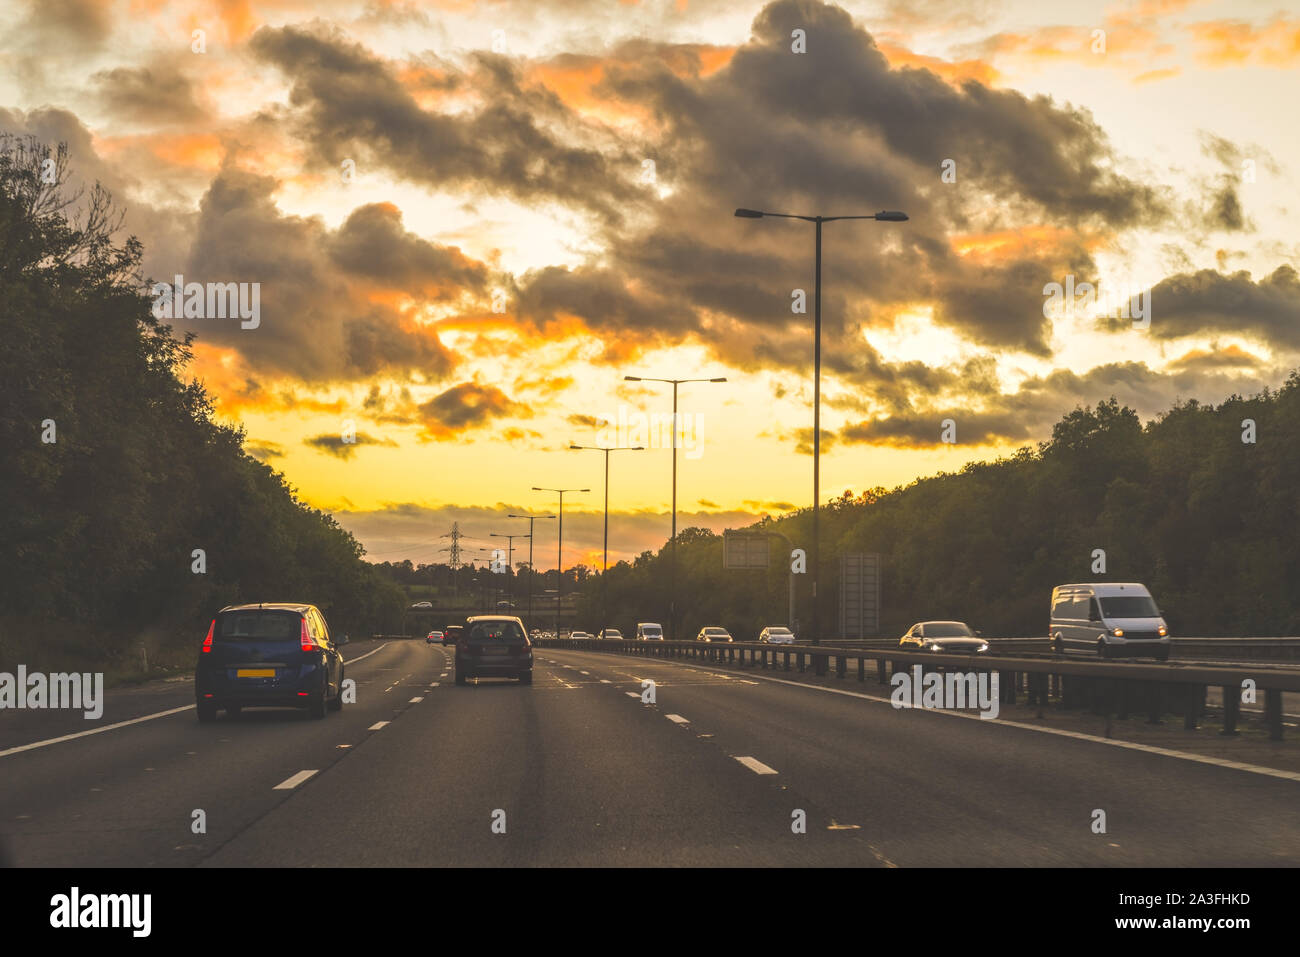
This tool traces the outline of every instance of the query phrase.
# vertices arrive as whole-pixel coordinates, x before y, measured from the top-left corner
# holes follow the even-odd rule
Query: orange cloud
[[[1278,17],[1269,24],[1259,27],[1240,21],[1205,21],[1189,25],[1189,30],[1198,46],[1196,57],[1201,64],[1217,67],[1253,64],[1268,66],[1287,66],[1300,61],[1300,21]]]
[[[901,46],[878,40],[877,46],[893,68],[909,67],[929,70],[954,87],[959,87],[966,82],[974,81],[991,87],[1001,80],[1001,74],[990,64],[978,59],[950,61],[935,57],[916,53]]]
[[[1045,255],[1080,247],[1093,252],[1103,246],[1105,238],[1098,234],[1085,234],[1077,230],[1045,225],[1030,225],[1023,227],[993,232],[951,235],[950,241],[954,250],[958,255],[988,262],[1011,261],[1027,258],[1040,258]]]

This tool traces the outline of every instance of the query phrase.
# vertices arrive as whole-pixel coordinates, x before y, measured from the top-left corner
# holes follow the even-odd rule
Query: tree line
[[[0,666],[60,658],[111,661],[133,651],[142,640],[152,653],[196,648],[214,611],[231,602],[298,599],[319,604],[336,632],[380,631],[400,620],[404,595],[362,559],[362,547],[329,514],[303,504],[282,475],[244,452],[244,431],[216,422],[211,398],[200,383],[184,377],[192,336],[179,338],[153,315],[137,239],[116,240],[120,219],[107,192],[67,190],[67,148],[50,149],[32,138],[0,137],[0,315],[6,347],[0,351],[0,444],[0,501]]]
[[[906,487],[847,492],[823,506],[821,518],[822,635],[833,638],[838,625],[839,557],[853,552],[881,555],[881,636],[899,636],[916,620],[959,619],[993,637],[1045,636],[1051,588],[1067,582],[1136,581],[1148,584],[1176,636],[1296,636],[1300,632],[1300,374],[1294,371],[1282,387],[1250,397],[1232,396],[1217,406],[1185,400],[1146,423],[1114,397],[1071,412],[1054,425],[1050,439],[996,460],[917,480]],[[788,559],[778,538],[772,546],[773,566],[764,572],[723,569],[721,536],[694,527],[679,534],[677,583],[678,635],[690,639],[704,624],[728,627],[736,638],[754,639],[765,624],[787,624]],[[626,632],[638,620],[666,621],[670,600],[670,549],[666,546],[610,568],[605,584],[598,574],[583,588],[579,618],[600,623],[607,589],[610,624]],[[779,532],[810,552],[811,509],[752,526]],[[811,621],[809,573],[796,576],[797,616],[806,637]]]

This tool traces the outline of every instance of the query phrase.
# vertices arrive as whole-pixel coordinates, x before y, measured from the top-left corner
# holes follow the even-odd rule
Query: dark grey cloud
[[[121,67],[98,72],[91,78],[104,107],[116,121],[124,121],[154,125],[170,123],[201,124],[208,112],[199,102],[197,90],[187,76],[172,63],[159,62],[149,66]]]
[[[943,447],[944,419],[954,420],[956,445],[1041,441],[1051,437],[1052,427],[1069,408],[1091,405],[1112,396],[1145,417],[1156,417],[1181,399],[1193,396],[1218,401],[1231,395],[1257,392],[1271,381],[1271,370],[1256,369],[1233,373],[1194,366],[1159,371],[1137,361],[1104,364],[1080,374],[1062,368],[1045,376],[1028,378],[1011,394],[979,395],[974,403],[966,404],[959,398],[936,402],[904,413],[880,416],[850,424],[837,433],[840,443],[917,448]]]
[[[471,429],[482,427],[494,420],[506,417],[527,417],[532,411],[525,405],[513,400],[497,387],[473,382],[464,382],[450,388],[417,407],[427,433],[438,439],[446,439]]]
[[[593,138],[596,131],[580,123],[549,90],[524,90],[517,67],[504,57],[485,53],[473,54],[472,80],[481,102],[469,112],[423,110],[386,62],[336,31],[316,23],[308,27],[260,28],[249,43],[256,57],[281,69],[291,81],[290,114],[322,164],[334,167],[350,156],[362,155],[412,181],[513,196],[528,202],[559,201],[585,208],[612,222],[621,219],[620,204],[644,199],[647,191],[633,182],[645,151],[624,152],[615,138],[606,136],[581,144],[578,137]],[[442,63],[447,72],[461,73],[452,63]]]
[[[359,432],[346,441],[341,434],[328,433],[304,438],[303,444],[334,457],[346,460],[353,457],[359,447],[367,445],[397,447],[398,443],[390,439],[375,437],[363,432]]]
[[[1151,312],[1150,334],[1161,339],[1173,339],[1185,336],[1230,334],[1251,336],[1282,350],[1300,350],[1300,279],[1295,268],[1288,264],[1280,266],[1271,274],[1256,281],[1244,270],[1229,274],[1207,269],[1170,276],[1150,288]],[[1131,321],[1109,318],[1102,326],[1116,332],[1131,330]]]
[[[172,320],[177,328],[198,333],[199,339],[238,349],[252,369],[270,370],[311,383],[389,372],[397,375],[418,372],[434,380],[447,375],[454,361],[431,327],[416,326],[377,291],[401,294],[429,302],[480,289],[483,271],[457,251],[425,241],[402,229],[399,215],[390,207],[361,207],[335,232],[320,219],[284,215],[272,200],[277,181],[226,166],[214,179],[201,203],[192,246],[181,270],[174,267],[153,277],[160,282],[171,282],[173,272],[181,271],[187,282],[260,282],[261,322],[257,328],[243,329],[239,322],[216,319]],[[373,257],[376,251],[395,255],[395,262],[386,266]],[[436,270],[425,277],[414,274],[421,266]],[[361,248],[367,240],[375,244],[374,250]]]

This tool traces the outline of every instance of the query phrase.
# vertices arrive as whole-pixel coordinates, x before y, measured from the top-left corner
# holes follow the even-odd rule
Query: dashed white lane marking
[[[688,719],[676,714],[669,714],[665,716],[671,721],[678,724],[687,724],[689,723]]]
[[[600,683],[609,684],[613,683],[608,679],[600,679]]]
[[[374,724],[367,729],[373,731],[381,729],[390,723],[389,721],[379,721]]]
[[[434,682],[430,685],[430,689],[435,688],[440,686],[440,682]]]
[[[586,671],[580,671],[580,674],[585,675],[590,675],[590,672]]]
[[[628,691],[630,692],[625,692],[626,695],[635,698],[641,698],[640,694],[636,692],[632,692]]]
[[[979,716],[941,709],[921,709],[932,715],[950,718],[978,721],[988,725],[1011,727],[1029,731],[1071,738],[1101,745],[1163,756],[1271,777],[1300,782],[1300,773],[1154,746],[1108,738],[1056,728],[1044,727],[1000,718],[984,719]],[[819,692],[839,695],[893,705],[891,698],[766,676],[756,675],[758,680]],[[702,674],[717,674],[710,671],[698,671]],[[907,709],[911,710],[911,705],[903,705]]]
[[[418,703],[424,700],[423,696],[418,696],[411,698],[409,703]]]
[[[292,776],[274,787],[275,790],[282,790],[293,789],[317,773],[318,769],[304,770]]]
[[[749,756],[734,756],[737,761],[755,773],[760,775],[777,774],[778,772],[754,758]]]

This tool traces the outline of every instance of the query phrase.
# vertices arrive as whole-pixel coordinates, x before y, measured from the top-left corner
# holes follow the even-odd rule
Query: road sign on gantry
[[[724,531],[724,569],[765,569],[769,567],[769,540],[767,534],[732,530],[728,529]]]

